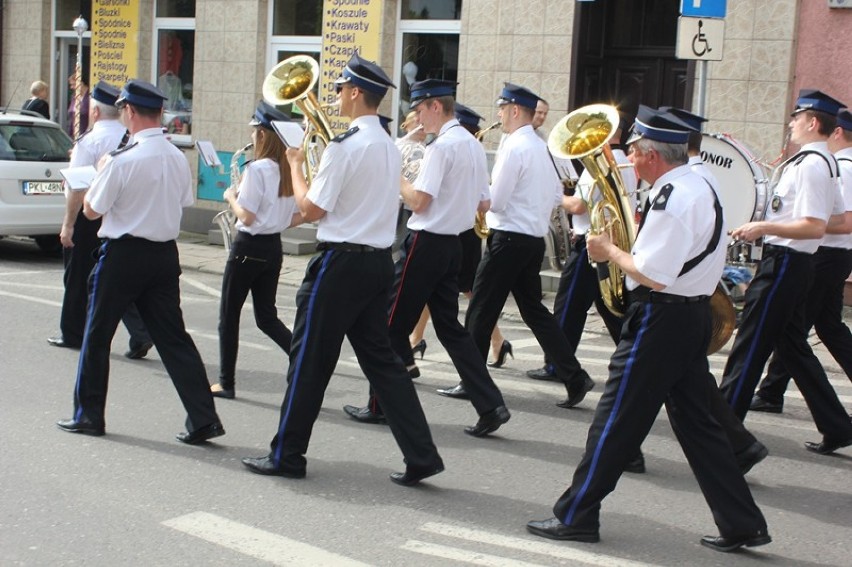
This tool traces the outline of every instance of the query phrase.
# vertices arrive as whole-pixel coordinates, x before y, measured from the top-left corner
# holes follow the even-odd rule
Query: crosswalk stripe
[[[241,339],[239,342],[239,349],[248,348],[263,351],[269,351],[273,350],[271,346],[246,341]],[[191,335],[194,338],[201,338],[218,341],[219,339],[218,334],[203,333],[193,329],[187,329],[187,333]]]
[[[0,291],[0,296],[4,296],[23,300],[41,304],[50,306],[55,307],[61,307],[62,303],[41,298],[27,295],[13,293],[4,291]]]
[[[405,544],[401,546],[401,549],[421,554],[474,565],[480,565],[498,567],[542,567],[542,564],[525,562],[506,558],[489,554],[456,548],[414,540],[408,540]]]
[[[637,562],[622,558],[593,553],[578,549],[565,544],[554,544],[484,531],[434,522],[428,522],[419,528],[429,533],[495,546],[503,547],[519,551],[530,552],[556,558],[582,562],[591,565],[605,567],[616,565],[623,567],[645,567],[653,564],[645,562]]]
[[[199,511],[163,521],[163,525],[254,558],[276,565],[284,566],[297,565],[366,567],[368,564],[285,537],[240,523],[232,521],[220,516]]]

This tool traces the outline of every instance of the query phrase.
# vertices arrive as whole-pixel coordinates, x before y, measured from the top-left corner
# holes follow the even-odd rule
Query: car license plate
[[[61,194],[63,191],[62,182],[58,181],[25,181],[23,184],[23,190],[25,195]]]

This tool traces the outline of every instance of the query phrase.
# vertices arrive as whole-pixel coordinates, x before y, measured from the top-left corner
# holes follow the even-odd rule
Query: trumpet
[[[482,239],[486,239],[491,233],[486,221],[485,215],[482,211],[477,211],[475,216],[474,227],[474,233]],[[500,127],[503,124],[499,121],[496,121],[487,127],[476,132],[474,135],[477,140],[481,142],[487,133],[496,128]]]

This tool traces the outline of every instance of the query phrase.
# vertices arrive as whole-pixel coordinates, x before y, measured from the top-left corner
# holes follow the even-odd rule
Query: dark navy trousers
[[[121,316],[131,303],[135,304],[187,412],[186,428],[189,432],[218,422],[205,368],[195,345],[185,329],[180,303],[179,277],[181,272],[176,241],[155,242],[137,238],[105,240],[101,246],[97,263],[91,274],[91,287],[85,333],[80,354],[75,393],[75,420],[103,426],[109,373],[110,346]]]
[[[844,285],[852,270],[852,250],[827,247],[820,247],[814,255],[814,279],[807,298],[805,326],[809,329],[813,327],[817,335],[832,356],[848,377],[852,380],[852,333],[842,318]],[[761,383],[757,393],[763,399],[774,403],[781,404],[791,376],[778,355],[773,355],[769,365],[767,375]]]
[[[588,434],[584,454],[567,489],[553,507],[554,515],[564,524],[582,529],[598,530],[601,501],[614,490],[627,462],[637,454],[661,407],[665,404],[672,427],[709,506],[721,534],[730,536],[754,533],[766,527],[765,520],[753,500],[723,429],[711,414],[711,399],[716,385],[710,373],[706,352],[711,332],[709,303],[658,304],[647,302],[633,302],[627,311],[620,341],[610,361],[610,373]]]
[[[793,377],[810,410],[817,428],[826,438],[843,440],[852,438],[852,423],[829,382],[825,372],[807,340],[808,327],[805,314],[807,299],[813,276],[813,258],[811,254],[800,253],[786,247],[765,245],[761,262],[746,292],[743,318],[726,365],[720,389],[737,416],[744,420],[765,364],[773,350]]]
[[[388,336],[387,311],[394,271],[390,250],[362,252],[328,249],[314,257],[307,266],[305,277],[296,297],[297,310],[293,333],[285,397],[282,403],[278,430],[271,443],[270,458],[276,466],[294,472],[305,472],[305,458],[314,424],[319,414],[326,388],[338,361],[343,338],[348,338],[362,369],[384,410],[393,435],[409,467],[428,467],[438,461],[439,457],[413,384],[400,358],[392,350]]]

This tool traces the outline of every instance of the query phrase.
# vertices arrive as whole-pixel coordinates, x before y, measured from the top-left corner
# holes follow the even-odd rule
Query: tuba
[[[318,168],[322,150],[335,136],[328,117],[313,91],[319,77],[319,66],[312,57],[305,55],[298,55],[286,59],[275,66],[266,76],[262,85],[262,96],[265,101],[275,107],[293,103],[303,112],[307,123],[302,147],[308,160],[305,175],[309,185]]]
[[[592,177],[593,182],[587,203],[592,235],[608,232],[613,243],[622,250],[630,251],[635,240],[636,234],[634,215],[628,200],[628,192],[608,143],[619,126],[619,114],[614,106],[595,104],[580,108],[570,113],[558,122],[548,137],[548,148],[554,156],[567,159],[579,159]],[[620,317],[626,312],[627,303],[624,273],[615,263],[597,263],[599,285],[603,301],[610,312]],[[602,198],[596,202],[591,196],[596,189]]]
[[[490,233],[490,229],[488,228],[484,212],[477,211],[475,216],[474,227],[474,231],[477,236],[482,239],[486,239]],[[501,121],[497,121],[485,128],[477,131],[474,135],[477,140],[481,142],[486,134],[492,130],[502,125]]]
[[[230,207],[214,215],[213,222],[219,227],[223,237],[223,244],[227,253],[229,253],[233,239],[235,227],[236,218]],[[241,157],[253,148],[253,143],[249,143],[232,155],[230,166],[230,187],[235,189],[239,186],[240,176],[239,161]]]

